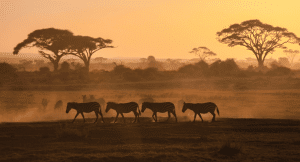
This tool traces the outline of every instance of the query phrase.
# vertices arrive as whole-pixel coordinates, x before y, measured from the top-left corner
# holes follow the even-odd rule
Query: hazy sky
[[[294,32],[300,38],[300,1],[294,0],[277,1],[275,0],[264,1],[260,0],[221,0],[217,1],[211,0],[192,1],[184,0],[121,0],[87,0],[83,1],[75,0],[0,0],[0,52],[12,52],[15,46],[22,41],[27,38],[27,35],[37,29],[48,28],[52,27],[60,29],[68,29],[76,35],[84,35],[112,39],[115,49],[104,49],[95,53],[93,57],[148,57],[150,54],[157,58],[196,58],[196,56],[189,53],[194,47],[205,46],[217,53],[217,57],[222,59],[231,58],[236,58],[240,59],[255,56],[243,47],[235,47],[231,48],[224,44],[219,43],[216,39],[216,32],[228,27],[232,24],[252,19],[258,19],[264,23],[287,28],[290,32]],[[37,53],[37,48],[25,49],[20,50],[20,54],[30,52]],[[273,54],[273,58],[285,56],[280,48]],[[292,46],[292,49],[300,50],[300,46]]]

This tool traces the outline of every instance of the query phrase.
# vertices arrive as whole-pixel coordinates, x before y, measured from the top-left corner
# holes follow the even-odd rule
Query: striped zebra
[[[146,108],[148,108],[153,111],[153,113],[152,117],[155,121],[156,123],[157,121],[157,112],[162,112],[160,113],[168,112],[168,117],[167,121],[168,121],[170,117],[170,113],[172,113],[174,116],[176,120],[177,123],[177,116],[176,118],[175,108],[174,104],[170,102],[156,103],[147,102],[143,102],[142,105],[142,110],[140,111],[144,112]]]
[[[105,112],[107,113],[110,109],[114,109],[117,113],[116,118],[114,122],[114,124],[117,120],[120,113],[121,114],[123,118],[124,123],[125,123],[125,119],[123,113],[128,113],[132,111],[133,112],[135,116],[135,120],[133,123],[137,122],[136,121],[139,122],[139,115],[141,115],[141,112],[140,112],[138,104],[136,102],[122,103],[108,102],[106,108]],[[138,109],[138,113],[137,111]]]
[[[219,116],[219,111],[217,106],[216,104],[211,102],[203,103],[186,103],[184,102],[182,110],[183,114],[187,109],[193,110],[191,111],[194,111],[195,115],[194,116],[194,121],[192,122],[195,122],[196,116],[198,114],[202,121],[203,123],[203,121],[202,117],[200,113],[205,113],[203,114],[210,112],[213,116],[212,121],[215,121],[215,114],[214,112],[216,108],[218,114]]]
[[[97,102],[102,106],[100,107],[105,107],[105,101],[103,98],[99,98],[97,100],[94,95],[90,95],[90,96],[89,100],[86,95],[82,95],[83,103],[92,102]]]
[[[71,122],[73,123],[78,115],[79,115],[79,113],[81,114],[84,120],[85,123],[85,119],[83,113],[89,113],[94,111],[96,115],[96,121],[93,123],[96,123],[98,119],[98,115],[99,113],[102,118],[103,123],[104,123],[103,116],[101,111],[101,107],[99,103],[97,102],[80,103],[72,102],[68,102],[67,104],[66,113],[70,113],[69,112],[72,108],[76,110],[77,110],[77,114],[75,116],[74,120]]]

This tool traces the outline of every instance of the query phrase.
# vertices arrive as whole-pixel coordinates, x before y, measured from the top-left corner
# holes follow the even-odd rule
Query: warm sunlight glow
[[[243,59],[249,57],[255,57],[251,52],[242,47],[237,47],[231,48],[226,45],[219,43],[216,39],[216,32],[228,27],[232,24],[241,22],[252,19],[258,19],[262,22],[275,26],[283,27],[300,37],[300,20],[298,19],[300,2],[296,1],[256,1],[252,0],[244,1],[233,0],[229,1],[212,1],[208,0],[200,1],[186,1],[182,0],[172,1],[161,1],[157,0],[141,1],[122,0],[116,1],[57,1],[35,0],[25,1],[1,0],[0,19],[1,26],[0,27],[0,52],[12,52],[15,46],[26,38],[29,33],[37,29],[48,28],[52,27],[60,29],[67,29],[78,35],[85,35],[95,37],[102,37],[108,39],[112,39],[114,45],[118,48],[98,51],[93,57],[147,57],[151,54],[157,58],[176,58],[189,59],[198,57],[187,52],[196,47],[203,46],[207,47],[216,53],[218,57],[222,59],[231,58]],[[20,50],[21,53],[38,53],[36,48]],[[273,55],[267,56],[275,58],[282,57],[283,51],[279,49]],[[298,46],[293,46],[294,51],[300,48]]]

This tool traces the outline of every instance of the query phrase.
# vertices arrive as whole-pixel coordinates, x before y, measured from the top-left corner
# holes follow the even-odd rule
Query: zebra
[[[90,96],[89,100],[86,95],[82,95],[83,99],[83,103],[90,102],[97,102],[103,107],[105,107],[105,101],[103,98],[99,98],[97,99],[93,96],[95,95],[90,95]]]
[[[57,110],[61,109],[63,104],[62,100],[58,100],[60,101],[57,101],[54,107],[55,110]]]
[[[132,123],[139,122],[139,115],[141,115],[141,113],[139,109],[139,105],[136,102],[122,103],[108,102],[106,108],[105,112],[107,113],[110,109],[114,109],[117,113],[116,118],[114,122],[114,124],[117,120],[120,113],[121,114],[123,118],[124,123],[125,123],[125,119],[123,113],[128,113],[132,111],[134,113],[135,117],[135,121]],[[138,109],[138,113],[137,111]]]
[[[172,113],[174,116],[176,120],[177,123],[177,117],[175,112],[175,108],[174,104],[170,102],[156,103],[147,102],[143,102],[142,105],[142,110],[140,111],[144,112],[146,108],[148,108],[153,111],[153,113],[152,117],[155,121],[156,123],[157,121],[157,112],[163,112],[161,113],[168,112],[168,117],[167,121],[168,121],[170,117],[170,113]]]
[[[86,112],[84,113],[89,113],[93,111],[95,112],[96,116],[96,121],[93,123],[96,123],[98,119],[98,115],[99,113],[102,118],[103,123],[105,123],[103,119],[103,116],[101,111],[101,107],[99,103],[97,102],[80,103],[72,102],[68,102],[67,104],[66,113],[68,113],[72,108],[76,110],[77,110],[77,114],[75,116],[74,120],[71,122],[73,123],[78,115],[79,115],[79,113],[81,114],[84,120],[85,123],[85,119],[83,113]]]
[[[213,115],[212,122],[215,121],[215,114],[214,112],[216,108],[218,114],[219,116],[219,111],[217,106],[216,104],[212,102],[202,103],[185,103],[184,101],[182,110],[183,114],[187,109],[193,110],[191,111],[194,111],[195,115],[194,116],[194,121],[192,122],[195,122],[196,116],[198,114],[202,121],[203,123],[203,121],[202,117],[200,113],[204,113],[204,114],[209,112]]]

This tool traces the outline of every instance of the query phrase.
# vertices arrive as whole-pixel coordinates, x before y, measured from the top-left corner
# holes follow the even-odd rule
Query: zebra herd
[[[105,111],[106,113],[111,109],[115,110],[117,113],[114,124],[117,120],[120,113],[122,117],[125,124],[125,119],[123,113],[128,113],[133,112],[135,116],[135,118],[134,123],[139,121],[139,117],[143,111],[144,112],[147,108],[151,110],[153,113],[152,117],[156,123],[157,121],[157,112],[163,113],[168,112],[168,117],[167,121],[169,120],[171,112],[175,118],[175,119],[177,123],[177,117],[175,111],[175,105],[171,102],[164,102],[160,103],[154,102],[143,102],[141,111],[140,111],[138,103],[135,102],[123,103],[107,102]],[[83,113],[89,113],[94,111],[96,115],[96,119],[94,123],[96,123],[98,119],[98,113],[101,117],[104,124],[105,123],[103,117],[103,115],[101,111],[101,105],[97,102],[88,102],[82,103],[72,102],[68,102],[67,104],[66,113],[68,113],[71,109],[75,109],[77,112],[73,121],[71,122],[73,123],[78,115],[81,114],[85,123],[85,119]],[[200,113],[211,113],[213,116],[212,121],[215,121],[215,114],[214,112],[216,109],[219,116],[219,111],[217,106],[216,104],[211,102],[203,103],[185,103],[184,101],[182,109],[183,114],[187,109],[188,109],[192,110],[195,114],[193,123],[194,121],[195,123],[196,115],[199,115],[203,123],[203,120]]]

